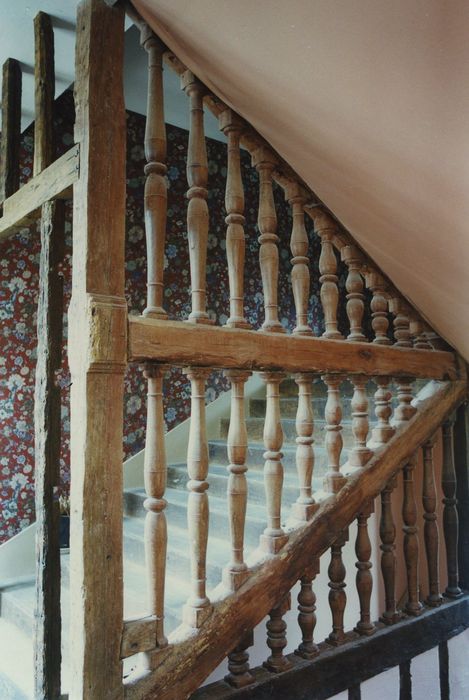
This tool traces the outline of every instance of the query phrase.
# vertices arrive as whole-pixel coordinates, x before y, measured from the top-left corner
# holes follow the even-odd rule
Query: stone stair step
[[[246,422],[247,434],[249,442],[254,441],[260,441],[263,439],[264,423],[264,417],[247,417]],[[292,418],[283,418],[281,422],[284,435],[284,444],[294,444],[297,436],[295,420]],[[344,445],[349,446],[352,444],[352,425],[350,420],[342,420],[342,434]],[[315,420],[314,433],[315,441],[319,444],[323,444],[325,435],[325,426],[326,424],[324,420]],[[222,418],[220,421],[220,438],[227,440],[229,425],[229,418]]]
[[[295,419],[298,405],[297,397],[280,397],[280,414],[282,418],[288,418]],[[266,398],[254,398],[249,401],[249,417],[264,417],[266,412]],[[327,397],[315,397],[312,401],[313,414],[315,421],[324,419]],[[351,397],[346,397],[342,399],[343,418],[347,419],[351,419]]]

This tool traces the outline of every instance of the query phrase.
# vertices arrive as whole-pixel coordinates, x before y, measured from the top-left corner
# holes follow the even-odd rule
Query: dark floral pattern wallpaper
[[[0,244],[0,475],[0,543],[34,521],[34,380],[36,353],[36,311],[38,292],[39,235],[37,226],[24,229]],[[185,319],[190,311],[190,277],[186,225],[186,160],[188,132],[168,125],[168,223],[165,262],[165,306],[170,318]],[[130,313],[139,314],[145,307],[146,285],[146,255],[143,216],[144,157],[143,146],[145,119],[140,114],[127,113],[127,130],[126,295]],[[229,294],[225,247],[224,192],[226,173],[226,148],[223,143],[207,139],[209,167],[208,200],[210,219],[207,265],[207,289],[208,309],[218,325],[223,325],[229,316]],[[258,259],[257,222],[258,179],[247,152],[242,152],[243,179],[246,195],[246,259],[245,282],[246,317],[256,330],[263,323],[263,297]],[[129,366],[125,379],[123,459],[144,448],[146,388],[139,366]],[[291,266],[289,244],[291,218],[280,187],[275,192],[280,242],[279,315],[284,326],[291,332],[295,324],[294,304],[290,281]],[[180,369],[173,369],[166,382],[165,417],[168,430],[188,416],[190,391],[188,381]],[[61,489],[67,492],[70,478],[69,463],[69,377],[64,341],[63,366],[58,378],[62,392]],[[318,263],[320,247],[310,222],[306,221],[310,236],[311,278],[310,322],[317,335],[323,331],[323,319],[319,299]],[[58,155],[72,146],[74,114],[72,92],[65,92],[57,102]],[[70,202],[67,206],[66,237],[66,253],[63,269],[66,308],[69,302],[71,289],[72,210]],[[32,175],[33,136],[30,128],[22,138],[21,177],[24,183]],[[229,387],[221,372],[214,372],[207,383],[207,403]],[[345,268],[339,263],[340,294],[344,294]],[[348,329],[343,313],[339,320],[342,332]],[[65,313],[64,324],[66,337],[67,322]]]

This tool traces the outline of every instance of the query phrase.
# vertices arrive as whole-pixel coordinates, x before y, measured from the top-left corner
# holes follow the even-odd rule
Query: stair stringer
[[[153,698],[156,691],[162,700],[180,700],[187,697],[197,688],[240,641],[247,630],[253,629],[284,596],[289,592],[313,558],[319,556],[329,548],[341,531],[349,526],[364,504],[378,495],[391,477],[425,440],[432,436],[444,420],[467,396],[467,384],[464,379],[453,382],[435,383],[432,394],[419,404],[417,413],[399,430],[387,444],[377,449],[365,468],[354,471],[341,490],[324,501],[311,521],[291,533],[288,542],[278,555],[260,558],[251,571],[251,576],[237,592],[228,595],[222,583],[213,593],[213,612],[202,628],[195,630],[182,625],[169,637],[169,646],[156,652],[157,658],[153,659],[157,670],[137,670],[125,679],[125,698]]]

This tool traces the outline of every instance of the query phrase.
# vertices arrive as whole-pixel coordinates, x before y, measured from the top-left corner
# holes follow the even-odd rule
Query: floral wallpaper
[[[33,226],[0,243],[0,512],[0,543],[34,521],[34,432],[33,419],[36,348],[36,316],[40,243],[38,226]],[[188,132],[168,124],[168,221],[165,263],[165,306],[170,318],[185,319],[190,311],[190,277],[186,225],[186,176],[185,172]],[[143,143],[145,120],[143,116],[128,112],[127,117],[126,295],[130,313],[140,314],[146,304],[146,257],[143,215],[144,158]],[[226,172],[226,147],[223,143],[207,139],[209,167],[208,200],[210,219],[207,264],[207,305],[211,316],[222,326],[229,316],[229,293],[225,246],[224,191]],[[259,328],[263,321],[263,298],[258,259],[259,247],[256,228],[258,189],[257,173],[251,166],[249,155],[242,151],[242,168],[246,199],[246,258],[245,281],[246,316],[253,328]],[[145,431],[146,386],[139,366],[129,366],[125,379],[123,459],[127,458],[143,448]],[[280,242],[279,315],[284,326],[291,331],[294,326],[294,305],[290,281],[291,266],[289,244],[291,217],[280,187],[275,192]],[[166,382],[165,417],[168,430],[189,415],[189,382],[180,369],[173,369]],[[63,366],[58,378],[62,393],[61,491],[67,492],[70,478],[69,463],[69,390],[70,380],[66,356],[67,319],[65,313],[64,330]],[[311,284],[310,322],[317,335],[323,331],[323,318],[319,300],[318,263],[320,246],[309,222],[305,221],[310,234]],[[73,144],[74,109],[72,93],[67,91],[57,101],[58,156]],[[71,288],[72,210],[68,202],[66,222],[66,254],[62,269],[66,308],[69,302]],[[32,175],[33,135],[30,127],[23,136],[21,154],[21,178],[24,183]],[[229,387],[221,372],[214,372],[207,383],[207,402]],[[344,295],[345,267],[339,263],[340,287]],[[344,333],[348,329],[344,310],[338,321]]]

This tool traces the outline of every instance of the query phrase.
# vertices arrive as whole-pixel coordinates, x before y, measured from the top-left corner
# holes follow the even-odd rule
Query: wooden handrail
[[[311,520],[294,532],[282,551],[282,555],[265,561],[252,570],[252,575],[234,594],[214,603],[212,613],[201,630],[183,639],[177,630],[169,641],[169,646],[161,651],[157,671],[135,671],[125,680],[125,698],[150,698],[157,686],[159,695],[167,700],[185,697],[197,688],[200,684],[241,639],[246,629],[253,629],[278,603],[290,590],[313,559],[326,550],[359,513],[364,503],[376,497],[385,487],[391,477],[437,429],[446,418],[467,397],[467,382],[460,380],[439,386],[429,397],[420,403],[418,412],[376,453],[365,468],[356,470],[339,493],[325,500]]]

